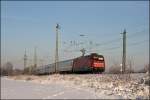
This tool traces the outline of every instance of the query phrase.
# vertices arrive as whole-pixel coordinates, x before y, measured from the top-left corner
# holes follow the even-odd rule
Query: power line
[[[136,32],[132,34],[128,35],[128,37],[132,36],[133,35],[134,36],[138,34],[140,34],[145,31],[147,30],[145,28],[144,30]],[[118,40],[120,40],[120,38],[118,38],[108,41],[108,43],[115,42]],[[101,43],[98,45],[102,45],[106,43],[107,45],[107,42],[103,42],[105,43]],[[136,26],[135,28],[137,28]],[[133,28],[132,27],[132,29],[133,29]],[[66,42],[65,41],[65,43],[66,43]]]
[[[115,38],[117,39],[109,40],[111,41],[101,43],[96,46],[100,46],[114,43],[115,42],[119,42],[117,41],[122,39],[120,38]],[[132,34],[128,35],[128,38],[130,38],[138,36],[137,34],[141,34],[145,31],[147,30],[141,30],[143,31],[136,32]],[[145,34],[146,34],[146,33],[145,32]]]
[[[95,45],[98,46],[99,46],[111,44],[115,42],[119,42],[117,41],[121,39],[122,38],[117,38],[103,43],[97,44]]]
[[[143,41],[139,41],[134,43],[129,44],[128,47],[137,46],[135,45],[140,45],[150,40],[141,40]],[[121,46],[114,46],[116,47],[107,48],[99,50],[92,50],[95,51],[108,51],[121,48]],[[79,52],[81,50],[64,50],[64,52]],[[89,50],[87,50],[87,52],[92,52]]]
[[[105,46],[109,44],[112,44],[119,41],[120,40],[122,39],[120,38],[115,38],[115,39],[105,42],[103,42],[99,44],[100,43],[95,44],[94,48],[96,46]],[[141,30],[143,31],[136,32],[128,36],[130,38],[140,36],[138,35],[142,33],[147,30]]]
[[[108,44],[112,44],[112,43],[118,42],[119,40],[121,40],[121,38],[115,38],[115,39],[98,44],[98,43],[94,47],[96,46],[97,48],[98,46],[107,46]],[[143,33],[144,31],[147,31],[145,29],[141,31],[138,32],[135,32],[135,33],[128,35],[129,38],[136,37],[136,36],[139,36],[139,34]],[[109,51],[110,50],[121,48],[120,46],[112,47],[112,48],[104,49],[105,51]],[[73,52],[73,51],[76,52],[76,51],[80,51],[80,50],[71,50],[69,52]],[[139,43],[130,44],[129,47],[130,45],[138,45]],[[91,52],[88,49],[87,52]],[[64,50],[64,51],[68,51],[68,50]],[[93,51],[97,51],[97,50],[93,50]],[[68,47],[67,49],[71,47]],[[90,46],[93,47],[93,46]],[[142,41],[141,41],[142,42]],[[93,43],[92,43],[93,44]],[[103,49],[102,49],[103,50]]]
[[[136,37],[144,34],[148,34],[146,33],[142,33],[146,31],[147,30],[141,30],[143,31],[136,32],[132,34],[128,35],[128,38]]]
[[[143,41],[139,41],[134,43],[129,44],[128,47],[137,46],[135,45],[140,45],[150,40],[141,40]],[[109,48],[98,50],[92,50],[95,51],[108,51],[121,48],[120,46],[117,46]],[[90,52],[89,50],[88,52]]]
[[[131,46],[134,46],[139,45],[148,41],[150,40],[143,40],[138,42],[132,43],[128,46],[130,47]]]

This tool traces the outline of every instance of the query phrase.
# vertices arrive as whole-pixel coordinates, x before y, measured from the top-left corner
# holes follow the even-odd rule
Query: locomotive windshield
[[[104,60],[104,57],[101,55],[99,55],[95,53],[93,53],[92,55],[91,53],[91,58],[97,60]]]
[[[94,56],[93,59],[98,60],[104,60],[104,58],[99,56]]]

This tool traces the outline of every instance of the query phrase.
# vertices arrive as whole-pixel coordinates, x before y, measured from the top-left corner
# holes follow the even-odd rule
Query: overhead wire
[[[141,41],[129,44],[128,47],[139,45],[144,43],[148,41],[149,40],[143,40]],[[122,48],[120,46],[116,46],[114,47],[108,48],[100,50],[92,50],[95,51],[107,51],[117,49]],[[89,50],[88,52],[90,52]]]
[[[117,38],[113,39],[109,41],[104,42],[95,44],[91,44],[95,46],[94,47],[97,46],[95,47],[103,46],[107,46],[108,44],[112,44],[119,41],[120,39],[120,42],[122,38]],[[144,34],[142,33],[147,34],[146,31],[146,29],[144,29],[144,30],[133,33],[128,35],[128,38],[132,38],[134,37],[141,36],[138,34]],[[102,49],[106,51],[117,49],[122,47],[118,46],[115,46],[117,47],[113,47],[106,49]],[[79,50],[63,50],[66,52],[78,52],[81,50],[77,49]],[[130,44],[133,45],[137,45],[140,43],[132,43],[134,44]],[[72,48],[70,47],[73,45],[71,45],[67,48],[66,49]],[[90,45],[90,49],[92,47],[93,49],[93,46]],[[90,52],[88,49],[87,52]],[[94,50],[92,51],[96,51],[98,50]]]

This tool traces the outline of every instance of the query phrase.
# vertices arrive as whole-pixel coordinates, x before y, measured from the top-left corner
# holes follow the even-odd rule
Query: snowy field
[[[50,87],[50,84],[59,84],[63,86],[69,86],[73,88],[85,90],[93,93],[93,94],[98,97],[93,97],[93,99],[97,98],[104,99],[149,99],[149,90],[150,86],[148,84],[144,84],[141,80],[143,78],[149,78],[148,74],[142,73],[137,74],[125,75],[117,74],[119,75],[115,74],[56,74],[40,76],[31,76],[25,75],[8,77],[9,79],[14,80],[21,80],[30,83],[35,83],[41,85],[49,85]],[[67,96],[67,93],[65,98],[67,98],[68,95],[69,97],[69,93]],[[71,96],[70,98],[72,98]]]

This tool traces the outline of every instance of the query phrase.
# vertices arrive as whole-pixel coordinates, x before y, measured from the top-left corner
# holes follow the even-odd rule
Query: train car
[[[103,56],[101,55],[95,54],[97,53],[92,53],[91,55],[83,56],[76,58],[73,60],[73,72],[91,72],[89,71],[96,72],[104,72],[105,70],[105,61]]]
[[[40,66],[38,67],[33,69],[34,73],[38,75],[44,74],[45,73],[43,67],[44,66]]]
[[[43,69],[44,69],[44,74],[50,74],[55,72],[55,64],[54,63],[46,65]]]
[[[72,70],[73,60],[71,59],[69,60],[67,60],[58,62],[58,67],[56,69],[57,72],[71,72]],[[55,63],[51,63],[53,64],[50,64],[38,67],[39,68],[34,69],[35,73],[40,75],[44,74],[48,74],[55,73]]]
[[[58,64],[58,68],[56,70],[59,72],[71,72],[72,70],[73,63],[73,59],[69,59],[71,60],[60,61]]]

